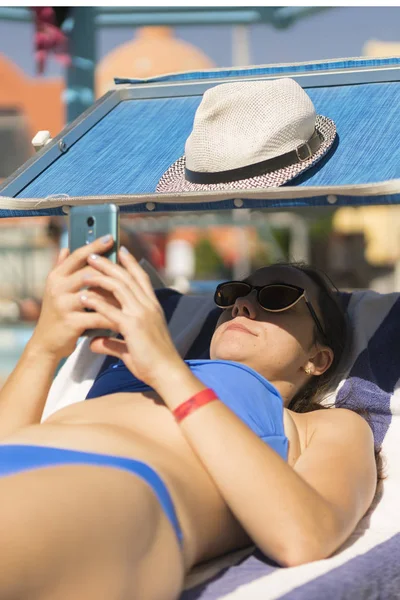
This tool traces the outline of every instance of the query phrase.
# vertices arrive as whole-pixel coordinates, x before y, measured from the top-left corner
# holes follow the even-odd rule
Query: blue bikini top
[[[216,393],[221,401],[226,405],[243,421],[251,428],[254,433],[269,445],[286,460],[288,447],[288,441],[285,435],[283,423],[283,403],[282,398],[276,388],[257,372],[245,365],[231,361],[202,359],[204,360],[189,360],[185,361],[194,375],[208,387],[212,388]],[[143,382],[133,376],[121,360],[116,363],[111,364],[98,375],[88,394],[87,399],[98,397],[118,392],[140,392],[151,391],[150,387]]]

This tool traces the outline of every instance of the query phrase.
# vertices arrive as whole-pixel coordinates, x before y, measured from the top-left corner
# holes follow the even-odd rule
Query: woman
[[[297,413],[287,408],[312,380],[325,375],[338,362],[345,335],[344,318],[326,285],[297,268],[279,265],[258,270],[242,284],[218,288],[215,301],[224,307],[212,339],[209,364],[222,396],[227,386],[230,396],[221,401],[207,390],[207,361],[195,361],[191,368],[180,358],[169,335],[163,313],[144,271],[127,251],[120,250],[120,266],[101,256],[112,245],[112,239],[98,240],[70,255],[64,250],[56,267],[49,275],[39,323],[16,368],[0,393],[0,455],[1,537],[4,549],[0,578],[0,598],[41,598],[170,599],[179,597],[185,573],[195,564],[252,542],[283,567],[328,557],[346,540],[370,505],[377,485],[372,432],[364,420],[353,412],[341,409]],[[117,330],[124,339],[97,338],[90,343],[93,351],[123,360],[115,364],[95,382],[102,396],[59,410],[40,425],[41,414],[58,361],[71,352],[84,329],[101,327]],[[128,392],[136,387],[144,392]]]

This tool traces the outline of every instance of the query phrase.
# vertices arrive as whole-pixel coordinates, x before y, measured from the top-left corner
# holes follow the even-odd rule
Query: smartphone
[[[119,207],[114,204],[100,204],[98,205],[90,205],[74,206],[70,208],[69,217],[69,249],[72,252],[78,248],[92,242],[98,238],[110,234],[113,236],[114,242],[113,246],[108,252],[103,255],[111,260],[112,262],[117,263],[118,258],[119,240]],[[83,336],[96,337],[100,336],[109,337],[114,336],[116,332],[106,329],[93,329],[84,331]]]

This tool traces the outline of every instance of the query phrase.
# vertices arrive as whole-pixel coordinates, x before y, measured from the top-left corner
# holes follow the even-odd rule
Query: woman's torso
[[[158,472],[168,487],[175,505],[184,537],[184,550],[188,564],[196,563],[248,544],[250,540],[229,510],[202,464],[190,446],[169,410],[155,392],[133,393],[119,392],[73,404],[54,413],[43,424],[29,426],[2,440],[1,444],[27,444],[51,446],[118,455],[144,461]],[[293,467],[306,444],[306,415],[299,415],[285,409],[283,413],[284,432],[289,441],[287,461]]]

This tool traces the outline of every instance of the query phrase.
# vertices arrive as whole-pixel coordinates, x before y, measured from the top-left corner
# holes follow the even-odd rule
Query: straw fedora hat
[[[283,185],[316,164],[331,148],[336,136],[335,123],[327,117],[318,115],[310,98],[300,85],[289,77],[274,80],[226,83],[211,88],[205,92],[195,115],[193,129],[185,144],[185,154],[170,166],[158,183],[156,192],[176,192],[260,188]]]

